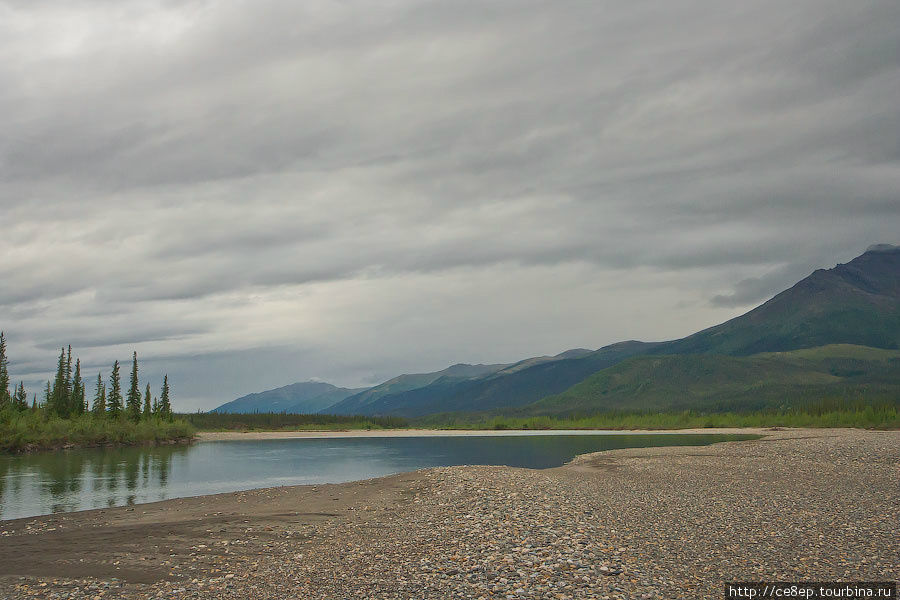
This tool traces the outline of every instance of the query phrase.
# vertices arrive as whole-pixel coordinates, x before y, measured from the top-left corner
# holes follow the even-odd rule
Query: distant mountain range
[[[309,381],[289,385],[275,389],[247,395],[224,404],[210,411],[220,413],[252,413],[257,412],[264,413],[269,412],[282,413],[316,413],[337,403],[349,396],[358,393],[359,389],[340,388],[328,383]]]
[[[621,342],[594,351],[581,349],[499,365],[455,365],[438,372],[398,376],[377,386],[362,390],[348,390],[322,383],[308,382],[246,396],[215,409],[220,412],[311,412],[416,417],[458,411],[528,414],[573,414],[615,409],[745,408],[783,403],[785,399],[860,394],[900,399],[900,354],[874,350],[900,349],[900,246],[878,245],[848,263],[826,270],[822,268],[748,313],[682,339],[665,342]],[[817,351],[795,352],[815,347]]]
[[[647,345],[637,342],[626,342],[600,351],[571,350],[552,357],[531,358],[474,377],[438,377],[428,385],[384,395],[364,406],[354,406],[351,412],[367,415],[393,415],[407,417],[416,417],[440,412],[486,410],[519,406],[533,402],[555,392],[563,390],[600,369],[644,349]],[[349,414],[342,403],[328,410],[339,414]],[[354,399],[349,397],[345,402],[349,403]]]
[[[428,373],[400,375],[372,388],[365,389],[338,402],[329,408],[329,412],[333,414],[360,414],[369,413],[372,406],[376,406],[381,398],[394,395],[429,386],[438,380],[453,381],[463,381],[488,375],[510,366],[505,364],[483,365],[456,364],[441,371]]]

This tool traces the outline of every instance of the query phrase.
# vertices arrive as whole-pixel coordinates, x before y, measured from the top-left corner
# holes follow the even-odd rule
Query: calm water
[[[474,437],[348,438],[208,442],[185,447],[90,449],[16,456],[0,456],[0,519],[12,519],[51,513],[136,504],[166,499],[275,486],[345,482],[436,466],[479,464],[539,468],[557,467],[579,454],[617,448],[680,445],[703,445],[730,439],[747,439],[753,436],[658,434],[640,435],[566,435]]]

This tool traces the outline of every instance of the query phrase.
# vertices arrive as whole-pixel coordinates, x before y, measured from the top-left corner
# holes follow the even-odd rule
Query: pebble
[[[583,456],[562,468],[543,471],[497,467],[453,467],[422,470],[391,504],[380,505],[368,497],[340,518],[262,527],[264,536],[242,530],[246,538],[188,544],[188,554],[165,555],[173,572],[189,572],[191,577],[146,584],[27,577],[0,579],[0,598],[107,598],[342,599],[346,598],[411,599],[685,599],[721,597],[723,582],[738,580],[900,580],[900,432],[869,432],[846,430],[784,431],[763,440],[710,446],[631,449]],[[114,596],[96,586],[115,584]]]

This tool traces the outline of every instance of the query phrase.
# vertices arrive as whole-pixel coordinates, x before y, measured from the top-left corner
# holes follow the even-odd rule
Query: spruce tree
[[[27,395],[24,386],[24,382],[20,381],[20,383],[16,390],[12,404],[15,409],[21,411],[27,410],[28,406],[27,399]]]
[[[65,395],[67,412],[71,413],[72,405],[73,389],[72,346],[68,344],[65,369]]]
[[[76,415],[80,415],[86,413],[85,394],[85,385],[81,375],[80,359],[76,359],[75,370],[72,383],[71,414]]]
[[[136,352],[133,353],[133,364],[130,379],[130,385],[127,397],[127,408],[128,416],[131,420],[136,422],[140,419],[141,411],[141,394],[139,389],[138,372],[138,365]]]
[[[63,418],[68,416],[68,400],[66,374],[66,355],[65,348],[62,348],[58,361],[58,366],[53,386],[51,387],[50,399],[47,404],[48,411],[52,414]]]
[[[92,412],[96,416],[105,416],[106,412],[106,392],[101,373],[98,373],[95,396],[93,402]]]
[[[158,397],[154,396],[153,399],[151,411],[153,416],[155,417],[159,417],[160,411],[160,406],[159,402]]]
[[[0,331],[0,409],[11,405],[11,398],[9,390],[9,386],[8,359],[6,353],[7,348],[6,345],[5,332]]]
[[[112,372],[110,378],[110,386],[108,392],[107,400],[108,412],[110,416],[117,418],[123,413],[123,400],[121,391],[120,370],[117,359],[114,363]]]
[[[159,414],[161,418],[171,421],[173,417],[170,398],[170,391],[167,376],[165,374],[160,400]]]
[[[52,401],[52,397],[51,384],[49,379],[46,384],[45,392],[44,396],[44,407],[49,411]]]
[[[145,420],[150,420],[152,412],[151,403],[151,393],[150,384],[148,383],[146,387],[143,404],[142,419]]]
[[[36,392],[33,396],[33,400],[31,408],[32,412],[36,412],[38,407],[36,397]]]

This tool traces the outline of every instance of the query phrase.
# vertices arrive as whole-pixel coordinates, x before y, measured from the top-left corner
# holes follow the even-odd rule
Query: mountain
[[[686,409],[716,411],[796,407],[804,403],[831,399],[864,398],[869,402],[883,401],[896,402],[900,395],[900,351],[841,344],[780,353],[762,353],[750,356],[733,356],[709,354],[642,356],[631,358],[595,374],[560,394],[543,399],[522,409],[518,415],[560,415],[587,414],[615,410],[681,411]]]
[[[650,356],[708,354],[744,357],[765,352],[782,352],[835,344],[850,344],[888,349],[900,348],[900,246],[881,245],[872,247],[849,263],[819,270],[750,312],[724,323],[679,340],[659,343],[625,342],[606,347],[594,352],[574,351],[574,355],[527,359],[483,377],[461,380],[438,378],[427,385],[381,395],[360,409],[363,414],[415,417],[442,412],[511,410],[561,393],[596,373],[614,366],[628,358],[643,354]],[[769,362],[746,362],[718,358],[668,359],[656,364],[635,359],[627,366],[636,381],[640,365],[661,364],[682,375],[682,387],[665,390],[665,394],[674,394],[690,381],[732,373],[732,369],[753,371],[764,367],[772,369],[770,389],[802,381],[817,385],[822,382],[819,372],[795,365],[772,366]],[[687,407],[692,396],[681,394]],[[747,378],[735,372],[732,376],[746,382]],[[578,394],[564,397],[574,402]],[[601,403],[590,410],[602,410]],[[565,410],[557,402],[554,409]]]
[[[499,377],[512,374],[529,368],[537,365],[561,360],[582,358],[595,352],[587,349],[572,349],[553,356],[542,356],[525,359],[510,365],[492,375],[495,377]]]
[[[323,382],[308,381],[293,384],[275,389],[247,395],[224,404],[210,411],[220,413],[286,412],[289,413],[315,413],[361,391],[360,389],[352,389],[342,388]]]
[[[521,406],[562,391],[593,373],[631,356],[652,349],[656,344],[632,341],[611,345],[596,351],[571,350],[555,356],[527,359],[484,376],[464,379],[449,377],[441,377],[422,387],[384,395],[364,406],[356,407],[358,414],[415,417],[442,412],[463,411],[480,411]]]
[[[443,370],[430,373],[406,374],[395,377],[381,384],[345,398],[329,407],[328,412],[332,414],[371,414],[366,412],[368,407],[383,397],[427,386],[439,379],[452,380],[465,380],[490,374],[510,366],[506,364],[486,365],[457,364]]]
[[[763,352],[782,351],[840,343],[861,345],[879,348],[900,348],[900,247],[883,244],[870,247],[865,253],[849,262],[827,270],[820,269],[750,312],[724,323],[659,347],[654,352],[667,354],[716,353],[742,356]]]
[[[799,354],[766,357],[763,353],[788,353],[810,348],[831,347],[825,354],[844,344],[890,350],[900,348],[900,246],[878,245],[846,264],[839,264],[831,269],[821,269],[744,315],[679,340],[652,343],[629,341],[607,346],[595,351],[576,349],[554,356],[535,357],[504,365],[455,365],[439,372],[403,375],[364,391],[337,391],[330,405],[324,395],[303,409],[340,414],[388,415],[416,417],[445,412],[471,411],[544,412],[598,411],[609,408],[727,406],[782,401],[788,391],[801,397],[820,392],[868,393],[892,388],[891,378],[868,380],[879,363],[864,362],[865,377],[838,374],[799,359]],[[253,394],[215,410],[248,400]],[[851,360],[846,357],[831,357],[827,360]]]

